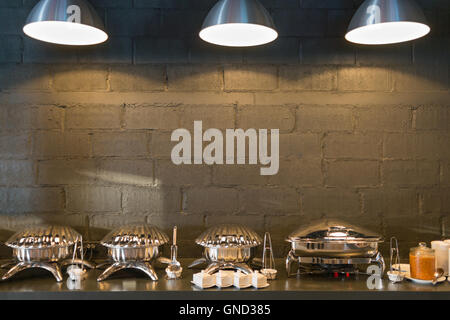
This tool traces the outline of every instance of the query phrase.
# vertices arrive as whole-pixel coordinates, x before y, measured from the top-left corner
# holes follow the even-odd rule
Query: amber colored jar
[[[427,247],[425,243],[419,243],[418,247],[411,248],[409,256],[411,277],[416,279],[425,280],[433,280],[436,267],[435,251],[432,249]]]

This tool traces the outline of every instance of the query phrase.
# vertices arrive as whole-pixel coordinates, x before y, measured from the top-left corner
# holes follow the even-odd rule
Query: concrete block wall
[[[349,20],[361,1],[343,0],[264,0],[264,5],[271,11],[281,37],[271,45],[247,49],[223,48],[203,43],[197,36],[202,20],[215,0],[91,0],[106,23],[110,39],[106,44],[87,48],[70,48],[46,44],[27,38],[21,31],[25,19],[35,0],[0,0],[0,227],[4,232],[3,241],[14,230],[42,222],[67,224],[75,227],[91,240],[98,240],[111,228],[129,222],[144,221],[158,225],[168,232],[174,224],[179,225],[181,244],[180,255],[197,256],[201,253],[192,240],[207,227],[222,222],[243,222],[261,233],[271,231],[278,257],[287,250],[283,238],[297,227],[316,219],[337,218],[378,231],[386,237],[397,235],[404,250],[419,241],[438,239],[450,231],[450,95],[449,88],[450,0],[419,0],[433,29],[429,37],[410,43],[378,47],[351,45],[343,39]],[[172,130],[183,127],[192,130],[194,120],[203,120],[203,128],[280,128],[280,172],[274,176],[259,176],[259,166],[239,165],[218,165],[174,166],[170,160]]]

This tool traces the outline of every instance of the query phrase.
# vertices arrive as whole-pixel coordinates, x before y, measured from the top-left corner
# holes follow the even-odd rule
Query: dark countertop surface
[[[86,280],[81,283],[81,288],[77,290],[68,289],[67,274],[63,282],[57,283],[51,274],[44,271],[27,270],[9,280],[0,283],[0,299],[144,299],[196,299],[200,300],[229,299],[271,299],[275,300],[306,299],[450,299],[450,283],[446,281],[435,286],[429,285],[419,285],[406,280],[399,284],[393,284],[383,278],[381,289],[371,290],[367,287],[367,275],[350,275],[347,279],[344,275],[337,278],[331,276],[300,276],[287,278],[283,267],[283,260],[277,260],[278,272],[278,278],[270,282],[270,286],[264,289],[257,290],[252,288],[240,290],[233,287],[225,289],[214,288],[202,290],[191,284],[192,274],[200,269],[191,270],[186,267],[191,259],[180,259],[184,267],[182,280],[166,280],[164,269],[157,269],[157,273],[160,279],[156,282],[149,279],[138,272],[130,271],[124,271],[104,282],[97,282],[96,277],[100,274],[101,270],[91,270]],[[7,270],[3,269],[2,274]]]

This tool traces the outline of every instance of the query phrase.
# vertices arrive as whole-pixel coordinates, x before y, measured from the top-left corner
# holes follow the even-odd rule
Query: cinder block
[[[186,165],[182,164],[178,166],[174,164],[169,160],[157,160],[156,162],[155,183],[159,186],[171,185],[176,186],[201,186],[210,184],[211,180],[211,172],[212,168],[207,165]]]
[[[50,132],[41,131],[34,134],[33,155],[39,159],[46,158],[50,158],[68,156],[89,156],[90,152],[89,135],[85,133],[72,133]]]
[[[227,63],[243,63],[243,49],[234,47],[227,47],[219,46],[205,42],[196,35],[193,39],[189,39],[189,58],[190,62],[203,64],[210,63],[218,63],[222,64]]]
[[[297,66],[291,65],[289,66],[281,66],[279,74],[280,80],[280,89],[286,91],[328,91],[336,89],[337,72],[335,67],[331,66],[307,66],[303,65]]]
[[[384,157],[395,159],[446,159],[450,158],[450,135],[444,135],[425,133],[419,134],[390,134],[385,136],[384,145]]]
[[[141,157],[149,155],[148,145],[149,137],[147,133],[114,132],[112,133],[94,133],[92,137],[92,151],[94,156],[132,157]]]
[[[107,8],[131,8],[133,4],[133,0],[91,0],[91,4],[96,7]]]
[[[356,117],[356,127],[358,131],[399,132],[403,132],[411,128],[412,116],[411,107],[383,106],[370,106],[368,107],[359,107],[355,109]]]
[[[448,107],[442,106],[420,106],[415,112],[415,130],[450,130],[450,112]]]
[[[291,64],[300,63],[300,42],[298,38],[294,37],[290,37],[288,38],[279,38],[272,42],[268,44],[260,46],[244,48],[243,51],[244,59],[246,63],[256,64],[260,64],[264,63],[271,64],[277,63],[284,64],[288,63]]]
[[[31,147],[31,140],[29,134],[0,134],[0,157],[5,159],[25,159],[29,156]]]
[[[119,105],[80,105],[66,108],[65,127],[71,129],[118,129],[121,125],[121,121],[120,119],[122,107]]]
[[[383,184],[390,186],[397,186],[401,187],[405,186],[428,186],[437,185],[439,182],[439,163],[436,161],[419,161],[409,160],[405,161],[387,160],[383,162]]]
[[[206,218],[206,228],[207,228],[221,224],[234,224],[236,223],[248,226],[255,231],[260,234],[264,233],[265,228],[264,221],[264,216],[260,215],[207,215]]]
[[[275,9],[272,16],[280,36],[323,36],[326,34],[327,22],[327,10],[311,9],[295,9]]]
[[[107,84],[108,70],[105,66],[97,65],[80,65],[76,66],[72,65],[70,66],[66,66],[54,67],[52,71],[53,73],[53,88],[58,91],[88,92],[93,91],[103,91],[107,90]]]
[[[347,64],[351,65],[355,64],[355,51],[354,46],[342,38],[306,38],[301,40],[302,59],[302,63],[307,64],[324,64],[322,65],[333,64],[345,65]]]
[[[441,184],[446,185],[450,185],[450,161],[444,161],[442,162],[441,163],[441,169],[442,173],[441,178]]]
[[[180,255],[181,253],[181,246],[186,244],[188,242],[199,250],[195,256],[200,256],[203,248],[197,245],[193,240],[199,236],[205,230],[204,225],[204,216],[199,214],[187,214],[183,212],[171,213],[154,214],[147,217],[147,221],[151,224],[156,225],[168,234],[171,239],[174,226],[178,226],[177,235],[178,240],[187,242],[180,242]],[[193,257],[188,255],[184,254],[185,257]]]
[[[100,187],[84,186],[82,187],[70,187],[66,188],[67,206],[67,211],[78,212],[121,212],[121,193],[120,189],[111,187]]]
[[[364,213],[370,216],[385,216],[392,217],[401,216],[408,217],[417,216],[419,213],[419,193],[414,189],[402,189],[384,188],[380,189],[368,189],[362,190],[364,207]]]
[[[295,124],[295,117],[293,108],[282,106],[245,106],[238,108],[237,117],[237,127],[245,130],[249,128],[260,129],[278,129],[281,131],[293,131]]]
[[[90,184],[94,183],[97,177],[98,171],[96,167],[95,161],[91,160],[47,160],[38,162],[38,183],[45,185],[67,185]]]
[[[311,133],[302,134],[296,133],[290,134],[281,134],[279,142],[280,148],[280,157],[287,158],[299,158],[303,159],[316,158],[320,158],[322,150],[321,147],[321,137],[319,134]]]
[[[206,16],[208,10],[193,10],[190,8],[186,10],[170,9],[166,9],[160,10],[161,14],[161,26],[159,31],[156,35],[167,37],[190,37],[198,34],[201,29],[202,24],[203,20]]]
[[[22,8],[14,8],[9,6],[7,7],[3,7],[0,11],[0,34],[17,35],[21,35],[22,33],[23,22],[26,20],[27,12]]]
[[[34,184],[35,180],[35,174],[34,165],[32,161],[26,160],[0,160],[0,185],[21,186],[30,185]]]
[[[279,215],[279,216],[290,213],[299,213],[300,209],[300,196],[294,188],[284,188],[261,187],[257,188],[247,188],[239,193],[240,205],[241,211],[246,214],[254,214],[261,215],[266,214],[275,215]]]
[[[326,11],[327,13],[326,36],[335,36],[344,37],[347,31],[347,30],[355,11],[351,9],[340,8],[338,9],[331,9]]]
[[[378,134],[360,134],[338,133],[330,133],[325,136],[324,145],[324,156],[327,158],[336,158],[359,159],[380,159],[382,155],[382,135]]]
[[[187,41],[188,40],[175,38],[158,38],[140,37],[134,40],[135,44],[135,64],[160,63],[188,63],[189,47]]]
[[[92,46],[77,48],[77,59],[79,63],[122,63],[131,64],[133,61],[133,42],[131,38],[125,37],[110,37],[107,42],[94,46]]]
[[[179,121],[180,115],[177,107],[142,106],[127,105],[125,109],[124,121],[125,123],[125,128],[130,129],[149,129],[170,130],[179,128]]]
[[[99,164],[98,181],[103,184],[108,184],[130,186],[149,186],[153,185],[153,162],[147,159],[141,160],[130,160],[108,159],[102,159]]]
[[[124,213],[129,214],[137,214],[148,213],[152,214],[156,213],[165,214],[176,213],[181,211],[181,192],[178,188],[164,187],[136,188],[129,187],[124,189],[123,203],[124,209]]]
[[[60,188],[44,188],[40,187],[38,188],[8,188],[7,191],[8,197],[7,206],[2,208],[2,212],[6,212],[14,214],[25,213],[52,212],[56,214],[60,214],[64,207],[64,191]]]
[[[224,70],[224,74],[225,90],[234,91],[259,90],[272,90],[277,89],[278,85],[277,74],[277,67],[266,65],[234,65],[232,66],[226,66]]]
[[[8,64],[0,65],[0,88],[3,90],[36,90],[47,91],[50,87],[50,77],[49,72],[46,66],[38,65],[32,65],[24,64],[20,65]]]
[[[336,187],[368,187],[380,185],[380,163],[377,161],[364,160],[366,161],[345,161],[340,160],[336,161],[327,161],[327,170],[326,185]]]
[[[168,90],[187,91],[217,91],[221,90],[223,86],[222,81],[222,69],[216,66],[190,65],[169,65],[167,70],[168,84]]]
[[[150,151],[152,159],[171,159],[171,153],[173,148],[178,142],[171,142],[171,132],[166,132],[156,131],[151,134]]]
[[[330,9],[341,9],[345,8],[352,9],[354,4],[353,5],[354,0],[324,0],[320,1],[312,0],[302,0],[301,3],[301,7],[304,8],[309,8]]]
[[[450,211],[450,188],[435,188],[431,189],[426,189],[421,191],[420,197],[422,214],[432,215],[433,216],[439,218],[442,216],[447,216]]]
[[[183,211],[192,214],[209,214],[213,215],[216,214],[223,215],[221,214],[230,215],[234,214],[239,210],[238,193],[239,193],[237,189],[229,188],[219,188],[215,187],[203,188],[194,188],[196,187],[185,190],[183,198]]]
[[[23,63],[33,63],[56,64],[77,64],[77,48],[72,46],[59,45],[47,43],[28,37],[24,37],[23,44]]]
[[[341,67],[338,71],[338,87],[337,85],[339,91],[389,91],[391,87],[389,77],[389,72],[386,68],[376,67]]]
[[[411,43],[402,43],[386,46],[367,46],[363,45],[357,46],[356,57],[356,62],[360,65],[373,65],[377,66],[396,65],[411,65],[413,62],[413,51]]]
[[[321,186],[323,183],[323,178],[320,158],[315,159],[297,159],[281,160],[279,171],[276,175],[269,176],[269,183],[274,185],[289,186],[299,187],[300,186]]]
[[[187,8],[196,9],[209,9],[216,3],[212,0],[191,0],[187,2],[183,1],[171,0],[134,0],[134,8],[174,8],[183,9]]]
[[[127,10],[111,8],[107,10],[106,17],[106,26],[109,35],[114,36],[130,36],[128,37],[147,36],[157,35],[161,32],[160,25],[160,18],[161,20],[160,10],[138,8],[140,9],[127,9]]]
[[[433,65],[420,64],[420,65],[397,67],[392,70],[392,75],[394,90],[402,92],[432,91],[444,91],[448,90],[448,66],[444,67],[440,65]]]
[[[314,188],[301,190],[303,212],[306,217],[324,218],[325,217],[333,218],[340,217],[354,218],[361,214],[360,196],[357,191],[343,189],[329,188],[331,189]]]
[[[352,115],[352,111],[351,107],[343,106],[302,105],[298,107],[296,115],[296,123],[297,121],[296,130],[303,132],[310,131],[314,132],[335,131],[351,131],[353,128]]]
[[[21,7],[23,1],[21,0],[1,0],[0,3],[0,7],[5,8],[5,7],[14,8]]]
[[[5,63],[11,62],[18,63],[22,60],[21,54],[22,48],[22,39],[18,36],[0,36],[0,47],[3,48],[0,52],[0,62]]]
[[[204,131],[210,128],[217,128],[221,129],[234,128],[235,126],[235,114],[234,107],[232,106],[203,105],[199,106],[185,105],[187,106],[183,106],[182,113],[182,117],[180,117],[180,127],[185,128],[189,130],[193,133],[194,121],[202,121],[203,131]]]
[[[260,176],[260,165],[234,165],[217,165],[213,167],[213,184],[216,185],[228,186],[237,185],[266,185],[268,182],[268,176]]]
[[[165,67],[157,65],[141,65],[137,66],[116,66],[112,67],[110,75],[110,85],[112,91],[162,91],[165,87]]]

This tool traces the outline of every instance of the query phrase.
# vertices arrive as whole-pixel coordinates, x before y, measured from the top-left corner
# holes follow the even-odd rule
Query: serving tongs
[[[390,269],[387,273],[390,281],[393,283],[397,283],[403,281],[405,276],[401,269],[400,256],[398,245],[398,241],[396,237],[391,237],[390,240]],[[394,265],[396,265],[397,269],[398,270],[394,270],[393,264]]]
[[[274,259],[273,252],[271,237],[269,232],[266,232],[264,236],[264,244],[263,249],[262,266],[261,273],[267,277],[267,279],[271,280],[276,279],[277,271],[275,267],[275,263]]]

